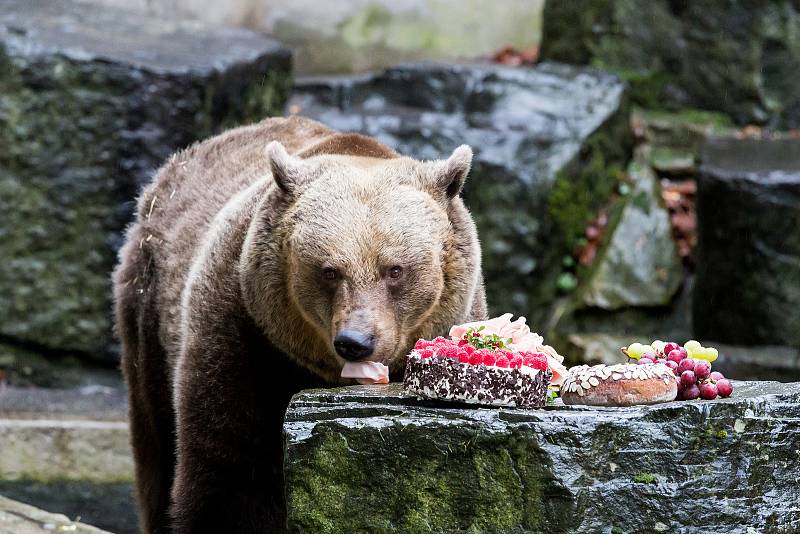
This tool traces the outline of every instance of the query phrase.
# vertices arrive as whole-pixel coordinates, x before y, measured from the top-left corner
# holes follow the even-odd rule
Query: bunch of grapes
[[[703,347],[698,341],[691,340],[681,346],[673,342],[654,341],[650,346],[638,343],[634,343],[622,349],[623,353],[640,364],[647,364],[660,363],[670,368],[677,377],[678,387],[678,400],[693,400],[699,398],[707,400],[714,400],[719,396],[725,398],[730,396],[734,390],[730,381],[719,372],[711,370],[711,363],[718,358],[718,350],[712,347]]]

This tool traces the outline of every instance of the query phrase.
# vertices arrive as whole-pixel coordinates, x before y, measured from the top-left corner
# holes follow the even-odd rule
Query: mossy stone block
[[[291,83],[289,52],[270,39],[243,30],[209,29],[197,24],[160,21],[109,8],[68,1],[0,0],[0,215],[0,335],[51,349],[82,352],[101,359],[115,359],[111,330],[110,273],[139,189],[172,152],[225,128],[280,113]]]
[[[541,410],[487,409],[419,401],[403,394],[400,384],[306,391],[295,396],[288,408],[285,425],[285,467],[289,532],[511,532],[595,534],[601,532],[701,532],[708,525],[733,532],[791,532],[800,528],[800,485],[795,470],[800,434],[796,421],[800,413],[800,383],[736,382],[733,398],[620,408],[565,406],[561,404]]]

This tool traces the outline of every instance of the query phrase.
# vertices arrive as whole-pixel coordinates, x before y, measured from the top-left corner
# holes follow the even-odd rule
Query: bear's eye
[[[339,276],[337,271],[333,268],[326,268],[322,270],[322,275],[325,280],[330,281],[336,280]]]
[[[402,268],[399,266],[392,266],[388,271],[388,276],[393,279],[399,279],[402,274]]]

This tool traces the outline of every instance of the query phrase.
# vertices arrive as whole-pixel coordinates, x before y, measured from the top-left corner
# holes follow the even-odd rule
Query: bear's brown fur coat
[[[375,352],[369,359],[388,364],[395,380],[403,370],[403,356],[417,338],[445,334],[451,324],[484,318],[486,309],[480,269],[480,250],[474,225],[458,194],[472,162],[469,147],[459,147],[447,161],[420,162],[401,156],[373,139],[355,134],[340,134],[306,118],[272,119],[224,133],[174,155],[140,196],[136,221],[130,228],[114,278],[116,325],[123,349],[122,365],[129,389],[130,417],[141,525],[144,532],[274,532],[286,528],[282,467],[282,419],[291,396],[303,388],[353,383],[339,377],[343,363],[331,344],[338,330],[345,327],[369,331],[375,338]]]

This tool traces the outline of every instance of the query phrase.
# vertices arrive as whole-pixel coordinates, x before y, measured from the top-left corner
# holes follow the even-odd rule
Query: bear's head
[[[479,245],[474,224],[459,195],[471,165],[472,150],[463,144],[446,160],[423,162],[404,157],[379,158],[348,155],[316,155],[304,158],[288,154],[282,145],[274,141],[266,148],[274,183],[262,201],[251,224],[243,253],[242,285],[249,312],[274,345],[325,379],[335,381],[345,361],[369,360],[382,362],[397,372],[416,339],[446,333],[451,325],[469,319],[477,292],[482,300]]]

